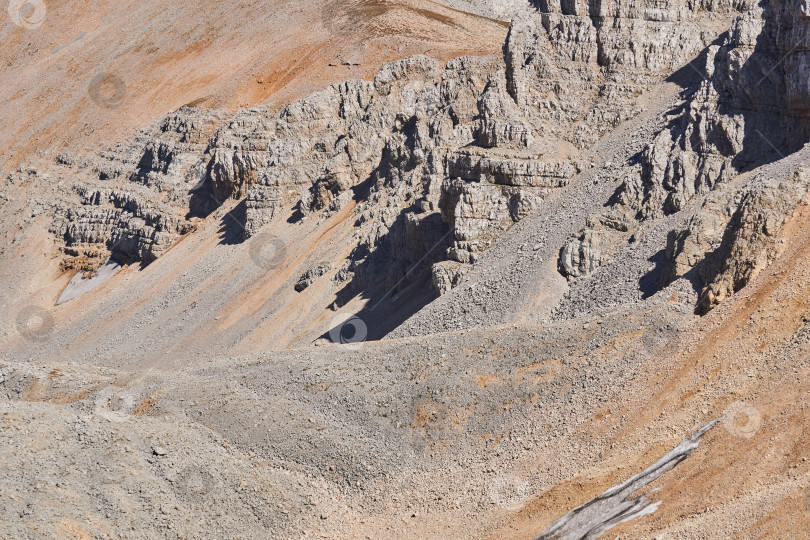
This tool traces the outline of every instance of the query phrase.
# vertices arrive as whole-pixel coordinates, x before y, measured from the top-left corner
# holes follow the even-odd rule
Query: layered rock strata
[[[160,256],[181,237],[194,229],[191,209],[195,206],[210,208],[214,206],[210,201],[195,205],[192,199],[206,176],[205,163],[201,158],[208,145],[208,140],[226,116],[222,112],[183,108],[169,115],[155,127],[143,130],[129,144],[121,144],[106,152],[82,157],[66,154],[59,155],[54,169],[61,185],[69,185],[54,202],[50,202],[53,215],[51,230],[63,243],[62,248],[66,256],[62,266],[92,272],[112,256],[124,263],[141,261],[147,264]]]
[[[802,57],[790,48],[803,39],[800,9],[792,4],[754,8],[747,2],[541,2],[513,23],[501,58],[458,58],[443,67],[427,56],[413,57],[383,66],[373,81],[346,81],[275,111],[262,106],[243,110],[234,115],[185,108],[172,114],[157,128],[143,133],[130,145],[93,159],[82,187],[56,206],[53,230],[70,250],[119,251],[122,258],[149,263],[194,227],[194,219],[206,216],[228,198],[245,199],[244,236],[250,237],[279,219],[322,219],[352,205],[350,215],[357,227],[355,248],[333,279],[361,289],[375,283],[397,287],[429,278],[439,294],[450,289],[503,232],[538,208],[551,191],[565,188],[584,166],[578,157],[605,134],[641,110],[641,95],[698,56],[727,26],[733,15],[742,11],[723,46],[709,46],[705,64],[712,78],[701,86],[667,130],[642,154],[639,177],[628,177],[617,205],[603,216],[593,216],[561,250],[560,271],[573,278],[589,274],[611,256],[619,243],[631,236],[639,221],[678,211],[695,196],[707,192],[738,166],[748,129],[729,108],[745,109],[745,103],[757,103],[763,91],[771,96],[760,113],[801,118],[804,98],[789,84],[803,69]],[[741,65],[765,66],[760,51],[789,56],[775,74],[759,69],[771,85],[760,92],[758,84],[736,87],[727,82],[754,71],[734,72]],[[65,157],[66,176],[88,167]],[[803,133],[800,121],[780,140]],[[775,106],[784,101],[791,104],[784,115]]]
[[[739,174],[791,154],[810,141],[807,118],[810,102],[806,81],[808,76],[808,10],[805,2],[785,2],[747,3],[731,6],[744,12],[732,21],[730,30],[691,65],[692,75],[703,73],[705,78],[686,88],[681,106],[672,113],[668,127],[659,133],[639,156],[638,174],[627,176],[616,202],[604,217],[620,215],[626,224],[616,232],[603,233],[604,227],[590,223],[560,251],[560,272],[572,279],[589,274],[601,266],[632,232],[644,223],[687,210],[694,201],[703,201],[700,209],[669,235],[661,287],[687,274],[699,289],[698,313],[704,313],[746,284],[770,259],[763,245],[776,234],[804,193],[803,173],[788,179],[773,180],[761,175],[740,185],[729,182]]]

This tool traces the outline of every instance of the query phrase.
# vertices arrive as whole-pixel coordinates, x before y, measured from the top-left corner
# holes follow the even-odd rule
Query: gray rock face
[[[570,279],[588,275],[603,265],[643,222],[681,211],[698,196],[704,196],[744,167],[807,139],[810,96],[801,84],[808,72],[803,53],[807,32],[803,4],[797,2],[758,6],[746,1],[643,3],[618,1],[558,2],[543,0],[514,21],[500,58],[458,58],[442,67],[433,59],[419,55],[383,66],[373,81],[345,81],[274,112],[264,107],[245,109],[232,116],[186,108],[172,114],[157,128],[143,132],[131,145],[80,163],[65,155],[66,175],[85,169],[92,178],[54,207],[54,233],[64,239],[68,266],[91,267],[114,251],[123,259],[152,262],[194,227],[194,216],[206,216],[228,198],[244,198],[246,239],[279,219],[325,218],[348,207],[356,224],[357,246],[334,278],[363,289],[373,283],[401,287],[418,280],[431,280],[440,295],[458,284],[466,269],[457,264],[472,264],[508,229],[537,209],[552,192],[563,189],[585,167],[578,156],[622,122],[639,113],[643,94],[706,49],[707,53],[686,70],[704,71],[708,77],[672,116],[672,121],[639,156],[639,175],[629,175],[611,210],[590,220],[560,248],[559,270]],[[686,229],[672,232],[663,285],[691,271],[720,241],[705,231],[720,231],[734,211],[710,208],[730,204],[717,199]],[[707,47],[733,19],[730,32],[720,43]],[[758,136],[769,144],[752,144]]]
[[[726,19],[734,9],[730,2],[707,5],[683,1],[666,3],[609,1],[585,2],[560,2],[543,0],[537,3],[540,14],[522,19],[513,24],[505,47],[506,73],[508,91],[539,134],[562,139],[581,149],[587,148],[623,121],[638,114],[637,98],[649,88],[692,59],[719,34],[715,22]]]
[[[608,259],[611,244],[610,239],[605,233],[592,230],[586,230],[577,238],[571,240],[563,249],[560,256],[560,269],[564,274],[573,278],[579,277],[589,274],[604,263]]]
[[[394,243],[422,246],[407,251],[412,257],[389,264],[387,282],[400,280],[411,263],[423,260],[424,272],[444,257],[469,264],[505,230],[536,208],[551,189],[564,188],[580,167],[571,157],[633,111],[632,101],[692,49],[672,56],[668,46],[674,41],[698,48],[711,32],[699,26],[705,21],[684,7],[660,13],[599,4],[586,13],[581,6],[560,6],[540,2],[540,12],[524,16],[512,29],[505,48],[505,62],[492,58],[462,58],[450,61],[444,70],[430,57],[413,57],[383,66],[373,82],[346,81],[274,112],[261,107],[243,110],[232,117],[188,109],[169,116],[160,128],[132,144],[132,158],[117,156],[96,163],[100,179],[122,178],[149,188],[140,192],[125,182],[116,194],[100,193],[58,210],[53,232],[65,237],[67,246],[113,244],[130,259],[150,262],[193,227],[184,214],[205,216],[229,197],[246,199],[245,237],[249,237],[295,206],[300,218],[318,212],[334,213],[353,201],[361,202],[359,244],[348,265],[353,275],[367,280],[378,267],[368,256],[378,250],[390,253]],[[590,19],[595,14],[617,18],[616,31]],[[613,47],[634,51],[632,57],[599,55]],[[422,229],[427,236],[418,241],[408,235]],[[430,215],[441,216],[451,229],[447,231]]]
[[[797,207],[807,196],[810,174],[802,168],[790,177],[762,179],[744,192],[735,212],[724,231],[720,246],[708,256],[700,269],[701,276],[706,284],[701,293],[697,309],[698,313],[705,313],[744,287],[762,271],[775,256],[777,252],[776,238]]]
[[[626,217],[620,214],[605,214],[591,217],[587,220],[587,225],[561,249],[559,261],[559,269],[562,274],[571,278],[582,277],[592,272],[610,258],[616,250],[617,245],[630,237],[631,222]]]
[[[365,82],[352,81],[330,87],[303,100],[286,106],[277,116],[258,126],[256,131],[245,135],[248,141],[266,141],[253,160],[254,168],[236,182],[246,190],[248,209],[246,235],[251,236],[280,209],[301,201],[300,210],[305,214],[339,204],[334,202],[338,195],[353,186],[373,168],[373,155],[380,153],[383,142],[380,133],[354,130],[356,125],[364,114],[373,93],[373,84]],[[239,150],[234,150],[230,161],[238,159]],[[347,137],[350,132],[355,134],[354,138]],[[250,147],[257,146],[251,142]]]
[[[295,286],[295,290],[298,292],[302,292],[314,283],[319,278],[332,269],[332,265],[328,263],[322,263],[306,271],[299,279]]]
[[[662,132],[642,155],[642,175],[628,183],[624,200],[641,218],[658,217],[681,210],[697,195],[704,194],[739,171],[757,162],[794,151],[810,138],[806,120],[810,103],[806,82],[808,75],[806,55],[802,51],[807,48],[807,32],[810,21],[803,13],[803,2],[765,3],[762,7],[753,7],[736,19],[722,45],[709,47],[705,65],[706,77],[693,97],[685,103],[684,110],[673,122],[673,129]]]
[[[705,73],[705,78],[685,93],[683,104],[672,113],[670,124],[639,155],[639,174],[628,176],[611,211],[630,217],[632,231],[648,220],[655,220],[686,210],[693,201],[703,198],[702,206],[685,224],[670,232],[661,282],[662,287],[687,274],[702,291],[698,311],[703,313],[743,286],[765,261],[753,262],[747,251],[763,252],[761,247],[729,247],[741,235],[758,246],[763,242],[755,239],[760,233],[745,232],[746,227],[762,228],[746,222],[740,217],[774,213],[767,208],[776,205],[780,216],[798,203],[792,195],[779,204],[764,178],[741,187],[729,187],[728,182],[743,171],[792,153],[810,139],[807,129],[808,93],[806,59],[808,20],[804,2],[740,4],[743,13],[734,19],[727,34],[705,50],[705,55],[691,64],[691,74]],[[570,244],[561,250],[560,270],[569,277],[579,277],[592,272],[610,258],[603,255],[612,246],[595,229],[585,228],[579,245]],[[771,215],[772,230],[782,220]],[[763,190],[772,195],[750,195]],[[616,236],[612,245],[619,243],[622,237]],[[803,182],[796,182],[801,192]]]
[[[460,284],[464,274],[465,265],[455,261],[443,261],[433,265],[432,270],[432,284],[437,293],[441,296]]]
[[[703,315],[743,288],[773,260],[778,252],[777,237],[785,224],[805,198],[810,184],[810,176],[802,166],[785,177],[772,177],[762,174],[753,178],[743,187],[725,183],[708,195],[702,206],[683,226],[670,232],[666,250],[666,262],[661,285],[666,286],[679,278],[692,274],[700,288],[696,311]]]
[[[507,154],[497,155],[465,149],[448,154],[447,161],[447,178],[460,178],[468,181],[522,187],[547,188],[554,188],[565,187],[576,172],[575,166],[565,161],[558,161],[548,162],[541,159]]]
[[[471,263],[475,261],[478,254],[488,249],[502,231],[506,230],[533,210],[543,201],[539,196],[514,187],[477,183],[472,183],[457,179],[444,184],[440,205],[443,220],[450,224],[452,231],[452,241],[448,252],[451,259],[464,263]]]
[[[563,186],[574,173],[573,165],[564,161],[535,162],[519,151],[531,142],[528,125],[509,116],[518,112],[512,99],[495,82],[504,65],[494,58],[461,58],[451,61],[442,71],[434,60],[416,56],[383,66],[373,84],[353,81],[337,85],[288,106],[273,119],[233,121],[211,141],[211,183],[215,193],[226,193],[219,185],[231,185],[231,195],[246,191],[246,236],[250,236],[294,205],[302,217],[318,212],[335,213],[355,199],[360,226],[358,247],[338,274],[339,281],[358,280],[358,287],[381,277],[390,286],[414,271],[411,265],[419,260],[419,270],[409,277],[409,281],[430,275],[430,265],[446,257],[471,263],[475,253],[537,205],[545,189]],[[441,200],[455,207],[460,189],[472,193],[461,209],[438,213]],[[485,149],[502,144],[514,152],[489,156]],[[479,137],[483,142],[479,153],[461,153],[456,149],[477,144]],[[453,182],[456,176],[473,183],[466,188]],[[232,164],[253,164],[255,173]],[[446,220],[453,232],[440,222],[440,214]],[[461,244],[451,246],[450,238]]]
[[[525,148],[531,146],[534,140],[531,129],[527,121],[523,118],[520,110],[515,102],[506,90],[505,73],[499,73],[497,77],[489,83],[481,97],[478,106],[481,117],[480,141],[481,145],[488,148],[497,147],[507,147]]]
[[[183,235],[193,230],[195,226],[191,217],[195,207],[212,208],[212,202],[205,199],[195,201],[195,190],[205,177],[205,164],[201,159],[209,138],[225,117],[222,112],[183,108],[170,115],[157,126],[141,131],[130,144],[118,146],[112,150],[83,158],[62,154],[57,159],[56,174],[61,178],[68,178],[71,188],[61,192],[59,198],[52,204],[53,220],[51,231],[64,242],[64,267],[93,272],[112,255],[122,262],[153,261],[168,249]]]
[[[735,195],[735,190],[729,185],[723,185],[708,195],[700,210],[693,215],[684,226],[673,230],[668,234],[666,253],[667,263],[662,275],[661,286],[665,287],[679,278],[685,276],[702,261],[711,252],[718,248],[722,239],[723,232],[740,200],[740,195]]]
[[[80,199],[80,205],[57,205],[55,209],[56,216],[51,230],[58,236],[66,239],[68,247],[87,245],[107,246],[111,254],[148,262],[155,260],[181,236],[192,230],[193,225],[177,215],[175,211],[166,205],[155,204],[149,195],[132,191],[94,189],[76,185],[75,190]]]

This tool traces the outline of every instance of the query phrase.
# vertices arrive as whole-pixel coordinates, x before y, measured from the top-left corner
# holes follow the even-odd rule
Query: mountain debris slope
[[[149,92],[138,98],[150,105],[142,119],[128,119],[124,102],[117,125],[38,152],[30,138],[12,136],[4,156],[23,157],[9,169],[0,201],[0,490],[3,526],[17,535],[515,538],[790,537],[808,529],[810,471],[807,433],[810,267],[807,31],[806,1],[329,2],[313,8],[277,2],[247,27],[273,20],[285,30],[275,37],[262,36],[250,54],[204,85],[210,100],[172,93],[160,104]],[[308,65],[286,73],[282,84],[245,93],[236,72],[287,56]],[[303,27],[316,29],[310,57],[297,50],[271,55],[264,38],[292,44]],[[92,278],[102,268],[122,266],[89,292],[56,305],[69,283]],[[210,70],[212,50],[191,54]],[[151,3],[121,13],[151,13]],[[236,51],[250,34],[233,36]],[[198,17],[222,13],[219,3]]]

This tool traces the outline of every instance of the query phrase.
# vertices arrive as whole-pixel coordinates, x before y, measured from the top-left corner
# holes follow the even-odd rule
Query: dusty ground
[[[690,459],[652,486],[654,499],[663,501],[656,513],[610,531],[628,538],[669,537],[778,537],[805,525],[808,489],[805,399],[807,292],[807,206],[786,227],[781,257],[740,295],[702,319],[676,293],[665,290],[644,303],[608,308],[599,315],[551,323],[511,325],[362,344],[352,348],[308,345],[329,327],[330,312],[302,326],[303,302],[318,304],[334,292],[316,285],[301,298],[284,300],[300,270],[312,261],[340,251],[341,217],[284,233],[299,246],[273,274],[250,262],[250,245],[223,243],[227,208],[147,269],[128,268],[99,289],[71,303],[48,310],[55,326],[42,334],[22,335],[7,314],[4,381],[9,462],[37,455],[37,475],[8,477],[9,522],[63,535],[106,530],[127,538],[187,530],[189,538],[202,533],[190,526],[206,514],[183,482],[216,484],[210,505],[232,509],[216,530],[286,530],[289,537],[375,538],[379,529],[396,538],[533,538],[556,518],[650,465],[696,427],[729,412],[734,423],[717,425]],[[35,255],[48,246],[37,218],[9,249],[20,266],[41,279],[37,288],[13,296],[53,301],[70,276],[48,281],[42,267],[56,273],[55,259]],[[96,486],[123,478],[135,484],[114,496]],[[75,509],[65,519],[60,488],[76,495]],[[527,238],[517,227],[503,245]],[[168,462],[153,452],[160,444],[168,450]],[[137,532],[118,528],[125,515]],[[268,515],[258,511],[269,501],[276,506]],[[98,462],[119,464],[98,470]],[[158,516],[148,526],[143,515]]]
[[[0,172],[4,175],[23,157],[38,151],[54,156],[64,148],[98,147],[120,139],[188,103],[230,110],[257,104],[280,105],[347,78],[372,77],[383,63],[417,53],[448,59],[467,54],[489,54],[499,51],[507,30],[507,23],[472,15],[426,0],[287,1],[191,2],[178,3],[89,0],[80,2],[48,2],[41,25],[30,30],[14,24],[4,9],[0,30],[0,70],[0,92],[7,97],[0,106]],[[32,13],[34,23],[39,22],[37,11]]]
[[[420,311],[410,324],[423,331],[347,348],[318,341],[339,313],[320,308],[335,299],[327,278],[298,296],[291,287],[308,265],[345,258],[351,226],[340,213],[325,221],[283,225],[273,231],[292,247],[272,271],[254,261],[261,242],[234,244],[228,205],[148,268],[128,267],[95,291],[60,307],[51,307],[72,275],[60,272],[45,216],[32,216],[23,185],[3,207],[0,334],[0,529],[13,538],[196,538],[237,535],[300,538],[535,538],[555,519],[649,466],[698,426],[725,415],[688,460],[646,489],[661,505],[654,513],[614,528],[605,538],[793,538],[810,527],[810,447],[808,404],[810,206],[803,205],[781,233],[781,254],[744,291],[701,319],[681,297],[681,283],[640,302],[637,271],[649,265],[644,252],[624,258],[628,280],[598,297],[604,306],[577,318],[576,294],[568,295],[566,317],[551,318],[551,309],[571,292],[549,258],[556,246],[528,251],[560,207],[570,210],[569,222],[555,220],[561,236],[612,191],[622,173],[600,165],[638,144],[638,130],[668,106],[674,89],[662,87],[648,112],[595,150],[596,166],[538,215],[513,228],[489,257],[500,261],[470,276],[469,290],[495,299],[487,316],[467,310],[473,329],[432,332],[433,314],[453,311],[457,296]],[[346,76],[368,76],[383,60],[423,51],[440,57],[495,52],[503,41],[504,25],[427,2],[281,3],[201,4],[197,7],[88,3],[82,22],[67,14],[75,5],[51,6],[41,31],[27,34],[9,25],[0,38],[19,44],[0,53],[15,75],[0,82],[13,100],[0,105],[3,121],[2,154],[9,163],[29,150],[112,140],[188,101],[232,109],[243,103],[279,103]],[[99,70],[119,74],[128,89],[116,110],[95,107],[85,85]],[[394,297],[381,309],[398,319],[414,307]],[[365,301],[359,296],[342,311],[355,312]],[[317,28],[304,36],[293,29]],[[596,174],[607,180],[592,188]]]
[[[810,484],[807,461],[806,295],[810,274],[797,263],[807,245],[805,208],[780,261],[785,273],[771,273],[708,318],[698,319],[662,296],[645,313],[621,308],[590,319],[539,327],[514,326],[360,345],[357,350],[330,346],[229,360],[207,360],[182,370],[119,374],[76,365],[6,365],[1,378],[9,399],[3,407],[10,440],[8,461],[25,456],[39,464],[35,476],[8,478],[6,496],[18,507],[39,508],[23,522],[46,531],[65,525],[56,518],[63,489],[79,497],[66,521],[89,531],[112,530],[124,537],[140,537],[194,520],[196,504],[177,479],[209,452],[217,465],[204,467],[217,486],[210,496],[245,505],[227,517],[245,528],[289,526],[289,537],[373,537],[382,529],[395,538],[533,538],[556,517],[631,476],[659,458],[694,428],[726,413],[730,418],[713,429],[692,457],[653,486],[652,498],[663,501],[656,513],[610,531],[623,538],[778,537],[807,526],[807,495]],[[140,491],[115,496],[96,487],[103,476],[128,478]],[[263,497],[280,508],[289,502],[294,524],[281,509],[258,520]],[[135,506],[162,517],[148,526],[132,513]],[[140,534],[119,532],[121,516],[130,516]],[[262,487],[242,492],[240,486],[260,479]],[[65,452],[78,464],[75,470],[66,470]],[[156,445],[168,450],[167,457],[155,456]],[[144,465],[121,469],[131,459]],[[80,440],[74,450],[63,441]],[[97,469],[98,461],[118,465]]]

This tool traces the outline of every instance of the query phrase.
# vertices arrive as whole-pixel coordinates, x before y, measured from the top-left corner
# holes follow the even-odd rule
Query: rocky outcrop
[[[460,284],[464,276],[466,265],[456,261],[443,261],[433,265],[431,272],[431,280],[433,288],[440,296],[445,294]]]
[[[336,276],[339,283],[351,280],[358,287],[366,287],[372,279],[402,286],[431,275],[431,265],[448,257],[468,264],[502,232],[534,209],[548,190],[565,186],[575,173],[575,166],[563,159],[536,160],[538,154],[527,149],[532,140],[527,123],[521,121],[513,99],[503,90],[503,66],[496,58],[459,58],[448,63],[443,72],[431,58],[415,57],[384,66],[372,83],[344,83],[285,108],[270,130],[268,151],[247,196],[247,235],[253,234],[283,211],[289,214],[294,204],[299,218],[318,211],[335,212],[354,199],[359,222],[358,246]]]
[[[511,114],[527,124],[540,155],[531,157],[532,168],[540,170],[541,186],[560,187],[567,183],[554,184],[552,180],[570,178],[580,166],[571,157],[590,147],[605,134],[640,112],[639,99],[649,89],[694,58],[715,39],[737,11],[745,7],[742,3],[720,2],[709,4],[686,2],[666,3],[635,3],[618,1],[576,2],[536,1],[540,13],[514,22],[505,46],[505,88],[519,113]],[[571,279],[587,275],[608,260],[635,227],[630,218],[633,211],[623,208],[593,219],[560,250],[560,272]],[[625,193],[644,197],[629,178]],[[496,134],[522,133],[520,129],[490,129]],[[614,218],[622,215],[617,229]]]
[[[203,155],[192,168],[201,179],[189,201],[190,215],[205,215],[228,197],[245,198],[246,218],[245,235],[249,237],[281,216],[296,220],[318,212],[333,213],[353,202],[357,203],[358,247],[338,273],[338,280],[357,280],[360,288],[378,274],[374,257],[387,252],[395,258],[387,263],[384,281],[398,283],[418,260],[420,277],[445,275],[440,267],[431,271],[431,265],[447,259],[466,264],[473,263],[502,233],[537,207],[550,190],[564,188],[578,171],[577,149],[586,148],[619,122],[636,113],[634,102],[642,92],[702,47],[715,34],[704,6],[646,9],[609,3],[562,5],[540,2],[537,11],[512,25],[503,60],[463,58],[450,61],[444,69],[428,57],[413,57],[383,66],[373,82],[353,81],[338,84],[275,112],[261,106],[241,111],[214,132]],[[177,177],[187,145],[199,142],[210,124],[173,119],[163,130],[186,134],[181,140],[155,142],[144,149],[133,179],[160,191],[164,180]],[[580,246],[568,250],[570,264],[587,272],[600,257],[593,254],[597,234],[585,233]],[[732,6],[710,6],[714,12],[728,13]],[[393,251],[395,245],[410,247]]]
[[[373,85],[367,82],[349,81],[332,87],[283,108],[279,114],[257,126],[258,131],[244,135],[247,141],[262,141],[261,151],[255,150],[256,142],[242,143],[251,149],[248,154],[239,148],[217,146],[220,142],[214,141],[216,160],[228,163],[244,161],[240,156],[249,155],[252,168],[235,170],[222,181],[225,185],[233,185],[234,178],[239,189],[228,194],[237,197],[244,191],[247,195],[247,217],[246,236],[252,235],[268,222],[281,210],[299,202],[298,206],[303,215],[332,206],[333,209],[339,205],[338,196],[366,177],[374,166],[373,156],[381,151],[383,141],[380,133],[361,132],[354,129],[363,116],[373,93]],[[235,136],[231,134],[223,138],[227,140]],[[354,138],[348,136],[352,131]]]
[[[810,140],[807,121],[810,102],[807,86],[808,19],[804,2],[767,2],[713,6],[721,11],[731,8],[744,11],[731,22],[730,30],[691,65],[687,74],[705,73],[705,78],[686,90],[682,105],[673,112],[668,125],[639,155],[639,174],[628,176],[611,212],[619,212],[632,218],[631,229],[645,222],[682,212],[694,201],[703,198],[702,206],[669,235],[660,286],[665,286],[686,275],[701,290],[698,312],[704,313],[744,285],[769,258],[762,245],[779,227],[785,207],[795,207],[794,189],[803,190],[803,182],[783,185],[785,199],[780,198],[764,178],[749,183],[743,188],[729,186],[729,181],[745,171],[786,156]],[[593,271],[605,262],[605,239],[594,229],[582,233],[583,243],[577,250],[573,244],[563,249],[560,264],[561,272],[574,278]],[[574,251],[588,263],[578,265],[564,259]],[[770,229],[759,222],[762,212],[770,216]]]
[[[805,201],[810,183],[810,175],[802,167],[787,177],[771,178],[764,174],[755,176],[744,188],[725,185],[709,195],[699,210],[681,227],[670,232],[666,250],[666,261],[661,286],[666,286],[680,277],[689,276],[699,286],[699,297],[696,311],[703,315],[743,288],[773,260],[778,252],[777,238],[787,220],[793,215],[798,205]]]
[[[807,119],[810,108],[810,95],[806,83],[810,69],[806,54],[810,21],[804,13],[803,2],[775,2],[753,7],[736,19],[722,44],[708,48],[705,64],[706,77],[692,97],[685,102],[682,113],[673,120],[671,128],[661,133],[642,154],[642,175],[627,184],[623,201],[643,219],[658,217],[682,210],[695,196],[707,193],[720,183],[754,164],[794,151],[810,138]]]
[[[480,253],[488,249],[501,233],[526,216],[542,202],[542,197],[527,191],[515,187],[468,182],[458,179],[447,182],[443,189],[440,204],[443,219],[451,225],[452,239],[448,253],[451,259],[463,263],[473,263]]]
[[[738,6],[730,2],[705,3],[681,1],[668,3],[611,1],[561,2],[544,0],[536,2],[541,14],[514,21],[505,46],[507,89],[538,134],[568,141],[580,150],[589,147],[606,133],[638,112],[637,97],[692,59],[724,30],[725,23]]]
[[[562,274],[572,278],[580,277],[590,273],[607,261],[616,250],[619,244],[630,237],[630,221],[624,216],[619,214],[592,216],[587,220],[586,227],[578,233],[562,248],[559,259],[559,269]]]
[[[329,263],[322,263],[307,270],[299,279],[294,288],[297,292],[301,292],[305,290],[321,277],[332,269],[332,265]]]
[[[706,284],[701,293],[697,308],[697,313],[705,313],[744,287],[762,271],[775,257],[778,251],[777,237],[788,219],[792,216],[798,205],[807,198],[810,175],[804,168],[787,178],[762,178],[745,191],[737,208],[725,229],[720,245],[706,257],[700,268],[701,277]]]
[[[435,60],[421,55],[384,65],[373,81],[345,81],[275,111],[263,106],[244,109],[233,115],[187,108],[172,114],[157,128],[143,132],[131,145],[94,158],[87,193],[70,193],[56,210],[53,231],[65,240],[65,249],[113,247],[129,260],[151,261],[228,198],[245,198],[245,238],[279,220],[322,219],[350,205],[357,245],[334,279],[362,289],[375,282],[398,288],[416,280],[431,280],[439,294],[456,285],[467,264],[474,264],[502,233],[535,210],[552,191],[565,188],[582,167],[577,156],[621,122],[640,112],[639,96],[706,48],[737,11],[750,9],[747,2],[570,2],[543,1],[513,23],[501,58],[458,58],[441,67]],[[690,105],[642,156],[640,178],[628,178],[616,209],[592,220],[561,249],[560,271],[572,278],[586,275],[604,262],[637,226],[634,220],[653,218],[682,208],[692,197],[706,192],[737,166],[733,159],[745,145],[734,121],[714,123],[699,114],[707,106],[721,113],[746,92],[721,83],[730,77],[735,59],[750,46],[758,10],[751,8],[737,23],[724,47],[711,47],[708,63],[716,76],[691,98]],[[788,37],[763,29],[778,51],[802,36],[794,8],[782,6],[776,10],[790,20]],[[803,108],[800,94],[783,92],[795,114]],[[705,149],[702,159],[692,157],[687,142]],[[69,159],[62,165],[72,173],[82,168]],[[756,57],[757,41],[748,57]],[[679,261],[671,275],[680,275]]]
[[[488,148],[496,147],[509,148],[526,148],[532,146],[534,139],[531,128],[527,120],[523,118],[520,110],[513,98],[507,93],[506,86],[505,73],[499,73],[488,85],[481,97],[478,106],[481,118],[479,141],[482,146]]]
[[[70,178],[69,190],[61,192],[57,199],[51,203],[53,216],[51,230],[61,241],[64,255],[63,268],[92,272],[111,257],[125,263],[141,261],[147,264],[160,256],[181,237],[194,229],[193,209],[216,207],[206,197],[193,201],[199,194],[198,189],[205,177],[205,162],[202,158],[210,137],[227,116],[222,112],[183,108],[168,116],[155,127],[143,130],[129,144],[121,144],[108,151],[83,157],[63,153],[58,156],[54,171],[59,178]]]
[[[168,206],[154,203],[149,195],[134,191],[89,189],[84,186],[76,186],[75,190],[81,201],[79,205],[57,203],[52,230],[57,236],[64,239],[68,248],[83,246],[82,253],[90,246],[97,246],[123,262],[142,261],[149,263],[156,259],[172,245],[179,237],[193,230],[193,225],[182,217],[177,216],[175,210]]]
[[[487,152],[465,149],[449,153],[447,159],[447,178],[458,178],[471,182],[537,188],[556,188],[565,187],[577,171],[575,166],[567,161],[544,161],[541,156],[525,157],[527,156],[503,154],[495,155]]]
[[[701,207],[684,225],[669,232],[666,250],[666,261],[661,278],[661,288],[666,287],[677,279],[687,275],[705,259],[707,255],[719,247],[725,228],[739,204],[741,195],[729,185],[724,185],[708,195]]]

